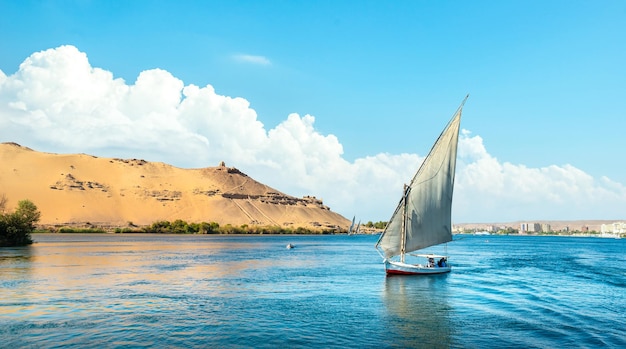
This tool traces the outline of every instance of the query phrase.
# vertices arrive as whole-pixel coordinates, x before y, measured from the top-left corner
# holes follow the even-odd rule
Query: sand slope
[[[13,143],[0,143],[0,195],[4,194],[8,200],[8,208],[13,209],[19,200],[30,199],[42,212],[40,224],[45,225],[78,225],[87,223],[114,226],[126,226],[131,222],[136,225],[147,225],[160,220],[172,221],[180,219],[190,222],[216,222],[221,225],[230,224],[237,226],[244,224],[275,225],[290,227],[323,228],[340,227],[346,230],[350,223],[348,219],[332,211],[319,200],[313,197],[295,198],[258,182],[236,169],[223,166],[195,169],[182,169],[167,164],[134,159],[102,158],[84,154],[73,154],[65,155],[39,152]]]

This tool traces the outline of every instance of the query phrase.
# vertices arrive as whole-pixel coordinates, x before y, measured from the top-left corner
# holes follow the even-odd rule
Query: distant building
[[[538,232],[542,232],[542,225],[538,223],[521,223],[520,228],[520,234],[523,234],[529,232],[537,233]]]
[[[542,224],[541,225],[541,231],[547,233],[552,231],[551,228],[550,224],[544,224],[546,223]]]
[[[618,234],[622,234],[626,233],[626,223],[622,222],[613,222],[615,223],[607,224],[602,224],[601,227],[601,233],[604,234],[609,233]]]

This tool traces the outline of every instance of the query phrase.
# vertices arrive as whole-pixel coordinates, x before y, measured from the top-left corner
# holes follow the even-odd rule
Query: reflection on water
[[[18,247],[0,248],[0,295],[2,295],[2,290],[17,287],[30,277],[28,275],[31,271],[32,250],[32,246],[26,246],[24,247]]]
[[[439,348],[450,348],[451,339],[448,298],[449,296],[448,285],[446,281],[447,275],[430,275],[428,276],[390,276],[385,279],[383,298],[389,319],[389,330],[399,347],[412,348],[418,347]]]

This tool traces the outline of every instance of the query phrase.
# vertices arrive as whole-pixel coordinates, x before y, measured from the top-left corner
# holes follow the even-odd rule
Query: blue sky
[[[453,219],[457,222],[557,219],[626,219],[626,172],[623,160],[626,147],[626,3],[622,1],[72,1],[0,1],[0,6],[0,96],[0,142],[13,141],[42,151],[91,153],[99,156],[138,157],[185,167],[215,166],[221,159],[265,183],[291,195],[316,195],[345,217],[359,216],[366,220],[387,220],[394,208],[402,183],[408,180],[464,96],[471,94],[464,110],[463,127]],[[199,102],[183,116],[153,100],[186,99],[183,88],[196,87],[218,105],[215,110]],[[41,95],[27,84],[51,86],[50,77],[69,75],[66,69],[84,70],[72,84],[86,94],[78,95],[64,83]],[[135,86],[144,72],[144,94],[134,94],[135,103],[154,106],[151,110],[119,103],[117,91]],[[98,138],[71,136],[98,127]],[[93,105],[96,94],[103,114],[78,105]],[[156,146],[152,143],[169,135],[173,138]],[[96,86],[106,86],[98,93],[86,93]],[[43,56],[19,67],[38,52]],[[111,76],[91,75],[95,71],[107,72]],[[59,113],[60,100],[66,107]]]

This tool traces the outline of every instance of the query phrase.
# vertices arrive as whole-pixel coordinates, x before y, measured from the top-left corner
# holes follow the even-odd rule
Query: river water
[[[458,235],[448,246],[453,272],[437,276],[385,276],[382,260],[374,248],[377,236],[320,235],[316,236],[224,236],[76,234],[35,234],[32,247],[0,248],[0,347],[13,348],[154,348],[481,348],[626,348],[626,239],[522,236],[480,236]],[[289,243],[296,245],[292,250],[284,247]]]

